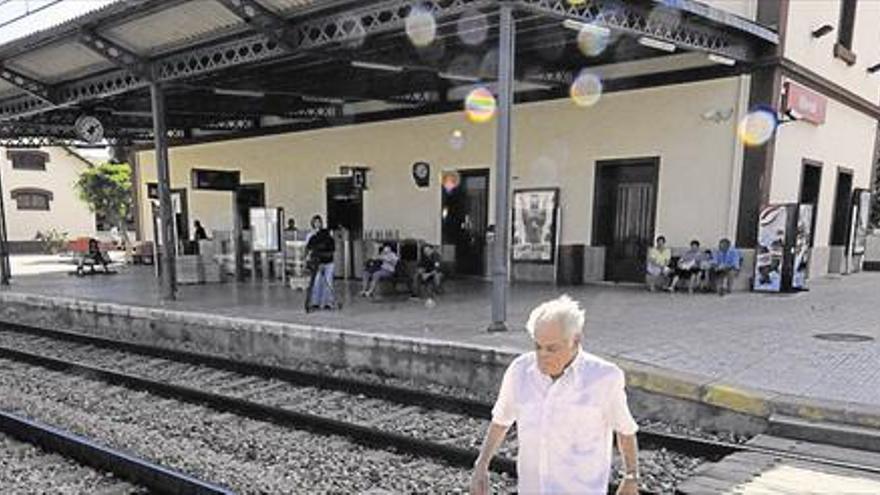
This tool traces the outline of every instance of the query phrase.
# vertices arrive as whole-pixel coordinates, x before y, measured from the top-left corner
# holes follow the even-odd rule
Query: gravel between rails
[[[0,493],[23,495],[51,494],[62,495],[113,495],[146,494],[148,490],[118,479],[111,474],[98,471],[57,454],[47,452],[31,444],[19,441],[0,433]]]
[[[384,489],[396,493],[458,493],[467,487],[470,471],[451,467],[432,461],[380,450],[371,450],[334,436],[322,436],[222,413],[200,406],[182,403],[80,377],[68,375],[6,360],[0,360],[0,408],[37,419],[211,482],[227,486],[239,493],[360,493]],[[495,493],[510,493],[516,482],[505,476],[492,475]]]
[[[284,382],[170,361],[42,337],[0,331],[0,344],[40,354],[133,374],[156,380],[236,397],[260,403],[366,425],[437,442],[478,449],[489,421],[475,418],[338,392],[293,385]],[[672,490],[678,482],[690,476],[703,460],[661,450],[642,450],[639,454],[644,488],[660,493]],[[329,374],[382,383],[390,381],[377,375],[321,368]],[[685,427],[654,422],[649,425],[654,430],[690,434],[694,431]],[[510,457],[516,456],[515,430],[499,450],[501,454]],[[439,393],[458,393],[461,397],[463,391],[444,387],[430,387],[432,391]],[[711,434],[699,432],[702,437],[719,438]],[[615,459],[615,470],[619,469],[619,460]]]

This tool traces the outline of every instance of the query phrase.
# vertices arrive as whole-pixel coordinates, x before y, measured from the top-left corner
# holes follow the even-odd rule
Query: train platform
[[[451,281],[433,308],[402,295],[374,301],[357,297],[359,282],[336,282],[345,305],[341,311],[304,313],[302,293],[277,284],[249,283],[183,286],[176,302],[159,303],[157,282],[150,267],[127,267],[116,275],[79,278],[57,272],[16,277],[11,287],[0,290],[0,320],[83,330],[100,327],[103,335],[143,340],[242,357],[269,356],[282,363],[287,359],[314,358],[333,365],[365,366],[391,373],[434,379],[494,389],[510,357],[531,347],[523,326],[532,306],[565,292],[581,302],[587,311],[585,349],[617,362],[627,371],[630,386],[764,417],[776,414],[880,428],[880,309],[876,297],[880,274],[866,273],[813,280],[809,292],[779,295],[740,292],[730,295],[649,293],[639,287],[608,284],[567,287],[517,283],[510,289],[508,333],[488,333],[490,285],[481,281]]]

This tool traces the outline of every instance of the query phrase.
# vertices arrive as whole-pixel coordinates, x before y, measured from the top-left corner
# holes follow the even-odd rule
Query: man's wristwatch
[[[631,472],[629,473],[622,473],[622,478],[620,478],[624,481],[632,481],[639,482],[640,480],[638,473]]]

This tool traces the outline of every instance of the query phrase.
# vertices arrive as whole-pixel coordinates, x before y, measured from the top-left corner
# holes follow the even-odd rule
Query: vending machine
[[[755,269],[753,284],[753,290],[764,292],[786,292],[798,290],[806,290],[810,257],[810,243],[812,227],[813,204],[785,204],[769,205],[762,210],[759,219]]]

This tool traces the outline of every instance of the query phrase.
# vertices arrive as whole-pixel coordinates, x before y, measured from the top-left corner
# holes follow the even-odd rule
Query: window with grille
[[[35,150],[7,150],[7,159],[11,161],[13,169],[30,170],[46,170],[46,164],[49,160],[49,156],[46,152]]]
[[[11,191],[12,199],[16,202],[18,210],[37,210],[48,211],[50,208],[50,202],[53,198],[53,194],[49,191],[31,188],[24,188]]]

